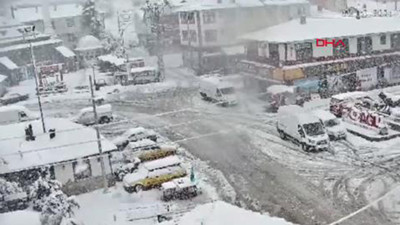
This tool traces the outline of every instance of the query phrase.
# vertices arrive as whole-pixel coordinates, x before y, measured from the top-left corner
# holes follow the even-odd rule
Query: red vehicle
[[[341,117],[347,108],[346,106],[347,104],[355,101],[362,100],[372,101],[372,100],[368,95],[366,92],[361,92],[357,91],[355,92],[349,92],[336,95],[335,95],[331,97],[330,106],[330,112],[334,114],[335,116],[340,117]]]

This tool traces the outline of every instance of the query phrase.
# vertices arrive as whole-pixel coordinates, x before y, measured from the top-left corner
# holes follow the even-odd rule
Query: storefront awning
[[[64,56],[64,57],[69,58],[75,57],[75,53],[68,48],[64,46],[58,46],[60,47],[56,47],[56,50]]]

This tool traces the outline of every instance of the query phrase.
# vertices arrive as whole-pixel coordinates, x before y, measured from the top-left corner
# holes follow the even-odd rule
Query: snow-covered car
[[[118,181],[122,181],[125,175],[128,174],[133,173],[138,167],[141,162],[140,159],[136,158],[135,158],[128,163],[121,165],[115,169],[114,174],[116,178]]]
[[[130,142],[134,142],[145,139],[148,139],[155,142],[157,141],[157,136],[155,132],[151,130],[148,130],[142,127],[136,127],[138,128],[133,128],[128,130],[120,136],[114,139],[113,142],[119,149],[124,149],[129,143]]]
[[[320,119],[321,123],[324,125],[330,139],[331,140],[346,139],[346,130],[342,123],[341,122],[336,116],[329,112],[324,110],[315,110],[314,112],[313,110],[313,115]]]
[[[230,82],[221,78],[215,77],[205,77],[200,84],[200,88],[199,93],[203,100],[215,103],[215,104],[226,107],[227,106],[234,106],[238,104],[238,99],[236,93],[236,89],[234,85]]]
[[[369,93],[357,91],[356,92],[352,92],[344,93],[332,96],[330,102],[330,112],[334,114],[335,116],[340,117],[345,113],[346,109],[346,105],[353,102],[358,101],[365,99],[367,99],[371,102],[371,99],[368,94]]]
[[[96,123],[95,117],[94,114],[93,109],[92,107],[88,107],[83,109],[74,117],[71,119],[76,123],[77,123],[85,125],[92,125]],[[112,108],[110,104],[105,104],[107,105],[102,105],[97,107],[97,116],[98,120],[97,122],[101,124],[110,123],[113,119]]]
[[[90,91],[90,87],[87,85],[82,85],[78,86],[75,86],[73,90],[73,92],[77,94],[84,93],[89,93]]]
[[[6,105],[16,103],[18,102],[27,100],[29,98],[29,94],[24,94],[22,95],[17,93],[14,93],[6,95],[1,98],[0,99],[0,104],[2,105]]]
[[[9,211],[20,210],[25,209],[29,206],[28,201],[28,196],[26,192],[21,192],[12,194],[4,195],[0,195],[0,212]]]
[[[27,121],[35,120],[39,118],[39,113],[33,112],[27,109],[26,107],[17,105],[9,105],[11,106],[6,106],[0,107],[0,124],[4,124],[17,123]]]

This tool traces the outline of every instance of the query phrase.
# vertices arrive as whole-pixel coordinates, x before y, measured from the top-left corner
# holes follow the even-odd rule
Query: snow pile
[[[257,225],[294,225],[284,220],[285,219],[271,217],[267,215],[264,215],[237,207],[221,201],[216,201],[218,202],[208,203],[197,207],[183,216],[178,224],[179,225],[196,225],[200,224],[209,225],[220,225],[224,224],[235,225],[242,225],[246,224]],[[167,222],[163,225],[170,225],[174,224],[174,222]]]
[[[25,210],[23,211],[17,211],[6,213],[4,213],[0,214],[0,220],[2,225],[28,225],[26,224],[33,225],[41,225],[40,220],[40,213],[32,211]]]
[[[0,57],[0,64],[4,65],[4,66],[10,70],[18,69],[18,66],[7,57]]]

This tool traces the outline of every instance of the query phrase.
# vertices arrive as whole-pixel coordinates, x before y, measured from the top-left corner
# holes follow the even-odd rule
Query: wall
[[[285,61],[285,46],[284,44],[280,44],[278,45],[279,59],[281,61]]]
[[[357,52],[357,38],[356,38],[352,37],[354,38],[349,38],[349,50],[350,54],[356,54]]]
[[[91,166],[92,174],[93,177],[100,176],[102,175],[101,170],[101,165],[100,161],[97,160],[100,158],[91,158],[90,161]],[[108,155],[105,155],[104,157],[103,155],[103,159],[105,167],[106,174],[110,174],[111,172],[110,164],[109,160]]]
[[[62,184],[66,184],[68,181],[73,182],[74,182],[74,176],[73,171],[72,162],[70,162],[68,163],[55,165],[54,167],[54,171],[56,180],[60,181]]]
[[[372,45],[373,51],[386,50],[390,49],[391,47],[391,42],[390,35],[386,34],[382,34],[385,35],[386,35],[386,44],[381,45],[380,39],[381,35],[376,34],[371,36],[372,40]]]
[[[313,57],[321,57],[332,56],[333,54],[333,49],[332,45],[328,45],[324,47],[320,47],[316,45],[316,40],[312,42]],[[331,41],[329,38],[328,41]]]
[[[290,61],[295,61],[296,59],[296,54],[295,45],[294,43],[291,43],[287,44],[287,52],[288,50],[287,56],[287,60]]]

